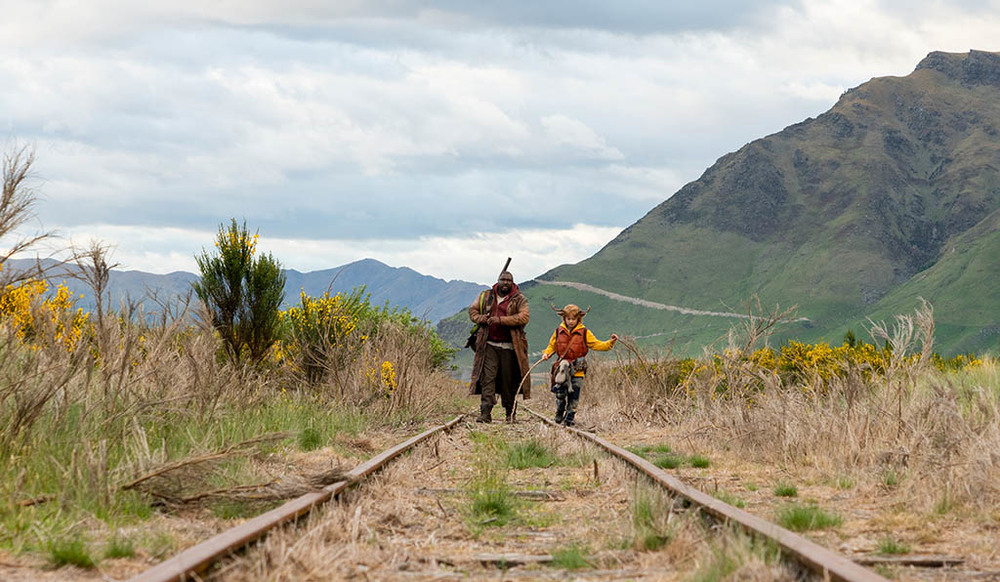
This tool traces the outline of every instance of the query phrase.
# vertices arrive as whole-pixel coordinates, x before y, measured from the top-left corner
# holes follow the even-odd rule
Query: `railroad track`
[[[512,425],[474,425],[459,417],[424,432],[358,466],[341,481],[302,496],[182,552],[133,578],[134,582],[267,577],[278,579],[449,579],[470,577],[541,578],[561,577],[569,557],[584,561],[588,569],[575,572],[577,578],[662,580],[681,577],[693,563],[670,553],[637,548],[633,532],[639,497],[659,513],[651,518],[692,536],[690,548],[704,543],[719,532],[738,530],[779,549],[788,579],[810,571],[817,580],[886,581],[883,577],[796,534],[692,488],[641,457],[585,431],[562,427],[530,409],[521,407],[533,417]],[[553,461],[509,475],[503,473],[500,453],[510,455],[514,443],[534,443],[535,448],[560,449],[569,462]],[[493,527],[506,518],[501,512],[474,513],[469,499],[478,495],[490,502],[493,489],[503,491],[499,497],[528,508],[506,528]],[[591,534],[604,538],[632,540],[619,547],[581,556],[579,541]],[[703,518],[733,527],[702,527]],[[343,499],[305,517],[310,511],[333,499]],[[254,550],[241,556],[237,553],[265,537]],[[293,520],[301,522],[298,528],[280,528]],[[662,494],[669,502],[648,501]],[[687,515],[687,527],[676,525]]]

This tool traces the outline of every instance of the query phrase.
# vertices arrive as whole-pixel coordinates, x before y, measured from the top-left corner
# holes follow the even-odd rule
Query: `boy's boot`
[[[575,423],[575,402],[568,402],[567,405],[565,414],[562,423],[565,426],[573,426]]]
[[[564,419],[566,411],[566,393],[565,389],[556,391],[557,399],[557,408],[556,415],[554,421],[558,424],[562,423]]]

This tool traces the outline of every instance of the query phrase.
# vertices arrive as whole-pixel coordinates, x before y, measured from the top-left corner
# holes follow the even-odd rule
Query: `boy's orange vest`
[[[588,353],[588,348],[586,344],[586,328],[581,325],[577,326],[572,332],[568,331],[564,326],[560,325],[556,330],[555,352],[561,359],[565,359],[571,361],[584,356]]]

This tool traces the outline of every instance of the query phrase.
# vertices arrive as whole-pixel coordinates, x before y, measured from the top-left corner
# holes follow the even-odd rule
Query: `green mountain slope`
[[[996,277],[1000,254],[994,217],[1000,206],[1000,54],[975,51],[965,54],[930,53],[909,76],[878,78],[846,92],[829,112],[753,142],[726,156],[626,230],[595,255],[579,264],[562,266],[543,275],[539,280],[584,282],[609,291],[666,304],[717,311],[737,311],[755,293],[765,305],[799,306],[799,314],[811,320],[784,330],[783,337],[839,342],[845,328],[872,318],[913,311],[919,294],[933,303],[938,319],[938,347],[944,354],[969,348],[995,349],[1000,345],[995,314],[1000,312],[1000,278]],[[691,354],[733,322],[716,317],[690,316],[638,307],[544,284],[525,289],[536,313],[551,302],[594,303],[594,310],[587,320],[592,326],[634,335],[666,334],[647,341],[660,344],[673,337],[676,350]],[[537,314],[529,328],[529,342],[544,342],[551,325],[536,328]]]
[[[889,293],[868,314],[874,320],[890,321],[895,313],[912,313],[922,297],[934,307],[937,337],[946,339],[945,347],[949,353],[995,351],[1000,342],[1000,311],[997,307],[998,282],[1000,278],[1000,209],[945,246],[938,261],[934,265]],[[856,322],[853,327],[858,330],[863,322]]]

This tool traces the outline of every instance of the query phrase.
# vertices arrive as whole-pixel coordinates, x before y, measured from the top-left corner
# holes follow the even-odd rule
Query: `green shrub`
[[[248,360],[255,363],[262,361],[277,340],[280,326],[279,307],[283,299],[286,278],[279,264],[270,254],[255,256],[258,234],[250,235],[245,223],[240,227],[233,218],[228,229],[221,225],[216,240],[216,255],[204,250],[196,259],[201,275],[200,280],[193,285],[195,291],[210,313],[211,322],[220,335],[227,353],[233,361]]]

